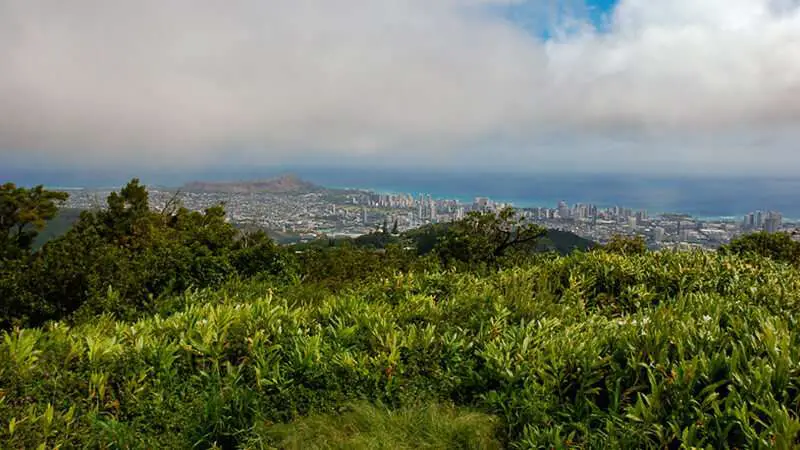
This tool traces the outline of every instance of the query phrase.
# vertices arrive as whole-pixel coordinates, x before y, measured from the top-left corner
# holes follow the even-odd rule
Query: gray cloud
[[[91,163],[210,164],[229,157],[252,163],[301,162],[306,158],[366,157],[385,162],[433,161],[443,165],[454,159],[473,165],[557,165],[571,162],[591,168],[687,167],[713,164],[721,170],[753,169],[776,171],[800,160],[793,147],[800,131],[800,14],[796,0],[622,0],[606,33],[585,29],[544,43],[514,23],[486,11],[487,4],[509,4],[500,0],[229,0],[143,0],[127,2],[100,0],[0,0],[0,158],[42,157]],[[531,14],[546,17],[554,2],[531,3]]]

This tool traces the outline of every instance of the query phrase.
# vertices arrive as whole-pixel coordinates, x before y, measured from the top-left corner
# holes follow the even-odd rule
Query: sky
[[[416,167],[467,170],[563,171],[659,173],[792,174],[800,161],[800,0],[143,0],[124,2],[101,0],[0,0],[0,179],[4,167],[195,169],[302,165]]]

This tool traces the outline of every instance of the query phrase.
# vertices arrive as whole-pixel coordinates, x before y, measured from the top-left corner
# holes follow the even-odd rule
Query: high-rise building
[[[782,221],[782,217],[780,213],[770,211],[766,214],[766,218],[764,220],[763,230],[769,233],[775,233],[781,229]]]
[[[653,232],[653,235],[655,242],[659,242],[663,241],[665,234],[665,229],[661,227],[656,227]]]
[[[570,217],[570,211],[568,206],[566,202],[562,201],[560,201],[557,206],[559,218],[564,219],[566,219]]]
[[[747,230],[754,229],[756,225],[756,217],[754,213],[750,213],[746,215],[745,215],[743,223],[743,228]]]

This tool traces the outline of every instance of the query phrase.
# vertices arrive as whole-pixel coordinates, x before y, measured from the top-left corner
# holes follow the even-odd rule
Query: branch
[[[169,214],[171,215],[174,208],[179,202],[179,198],[182,192],[179,188],[175,193],[165,204],[160,213],[163,219]]]

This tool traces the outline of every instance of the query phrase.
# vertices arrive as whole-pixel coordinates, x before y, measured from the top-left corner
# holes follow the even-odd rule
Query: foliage
[[[36,252],[21,260],[4,265],[0,271],[0,320],[5,323],[40,324],[48,320],[64,318],[77,312],[80,317],[90,318],[99,313],[111,313],[121,318],[135,318],[153,310],[155,298],[192,287],[217,286],[231,277],[287,274],[294,268],[291,259],[263,233],[241,235],[226,219],[221,205],[201,212],[188,211],[172,201],[163,211],[150,210],[147,189],[134,179],[120,191],[109,194],[107,208],[95,211],[84,211],[73,227],[65,234],[49,242]],[[41,218],[48,217],[56,210],[43,207],[36,212]],[[36,223],[34,217],[28,223]]]
[[[426,255],[432,253],[436,249],[437,245],[448,233],[452,224],[450,223],[439,223],[435,224],[431,224],[407,231],[403,234],[409,241],[413,243],[419,255]]]
[[[7,448],[412,448],[795,448],[800,442],[800,276],[796,245],[789,236],[757,235],[743,237],[717,253],[647,252],[643,241],[616,238],[601,250],[560,256],[530,254],[543,245],[545,230],[522,221],[511,209],[497,214],[472,214],[462,221],[400,236],[380,232],[360,240],[331,241],[287,249],[277,245],[263,233],[241,233],[226,222],[222,206],[194,213],[172,203],[161,212],[150,209],[146,189],[135,180],[109,197],[107,209],[83,213],[73,229],[36,251],[31,251],[32,234],[59,198],[8,187],[2,204],[5,224],[15,221],[4,239],[5,256],[0,267],[0,313],[5,323],[44,324],[39,328],[9,327],[0,334],[0,441]],[[407,249],[409,241],[428,244],[436,242],[426,257]]]
[[[421,446],[463,436],[458,412],[439,427],[420,405],[451,404],[496,417],[503,445],[516,448],[791,448],[798,444],[800,391],[800,271],[765,258],[709,253],[650,252],[639,256],[589,251],[483,274],[428,269],[376,276],[327,294],[308,283],[278,283],[274,280],[230,281],[218,289],[186,290],[161,312],[129,323],[102,316],[80,324],[52,323],[41,329],[14,329],[0,335],[0,441],[10,448],[210,448],[255,448],[285,439],[303,446],[321,442],[307,428],[320,425],[332,446],[341,438],[380,443],[385,430],[395,436],[421,437],[408,444]],[[341,406],[361,401],[382,405],[400,413],[341,412]],[[354,433],[345,426],[372,417]],[[394,427],[414,422],[413,433]],[[330,427],[340,422],[340,435]]]
[[[775,233],[760,232],[748,234],[737,238],[730,243],[722,247],[720,251],[731,254],[748,255],[748,254],[762,256],[796,265],[800,265],[800,243],[792,239],[792,236],[787,233]]]
[[[390,245],[383,249],[377,249],[357,247],[346,241],[330,247],[313,247],[303,251],[300,255],[300,268],[302,279],[305,283],[315,284],[321,287],[336,290],[349,287],[362,281],[390,276],[397,272],[418,271],[437,266],[432,258],[420,258],[413,252],[397,245]]]
[[[576,250],[586,251],[594,247],[594,243],[573,233],[559,230],[550,229],[532,246],[527,244],[525,249],[537,252],[556,252],[562,255],[566,255]],[[447,237],[451,224],[446,223],[428,225],[405,232],[401,235],[409,244],[415,246],[419,255],[426,255],[434,252],[439,242]]]
[[[600,249],[606,252],[624,255],[640,255],[647,252],[647,244],[642,236],[629,236],[615,235],[603,246]]]
[[[78,221],[83,210],[72,208],[60,208],[52,219],[48,220],[43,229],[39,232],[34,241],[32,248],[34,251],[39,249],[46,243],[67,233]]]
[[[546,234],[537,244],[536,250],[541,252],[544,251],[553,251],[562,255],[566,255],[574,251],[588,251],[595,247],[594,242],[579,236],[573,233],[559,230],[549,229]]]
[[[448,227],[447,232],[438,242],[435,250],[441,256],[444,261],[461,263],[471,266],[482,264],[496,265],[513,250],[530,253],[535,246],[538,240],[546,234],[546,229],[531,223],[526,223],[513,208],[505,208],[498,212],[471,212],[463,219],[452,224]]]
[[[0,184],[0,261],[23,257],[30,250],[39,231],[44,227],[45,223],[56,215],[59,202],[65,201],[68,197],[66,193],[46,190],[40,185],[30,189],[19,187],[12,183]]]
[[[497,421],[492,417],[484,414],[462,411],[458,409],[434,404],[417,407],[409,407],[394,411],[382,406],[377,406],[366,403],[357,403],[343,408],[344,412],[340,414],[314,415],[286,425],[274,425],[255,428],[255,436],[247,444],[247,448],[274,448],[305,450],[310,449],[374,449],[378,448],[407,449],[501,449],[501,444],[497,439]]]

